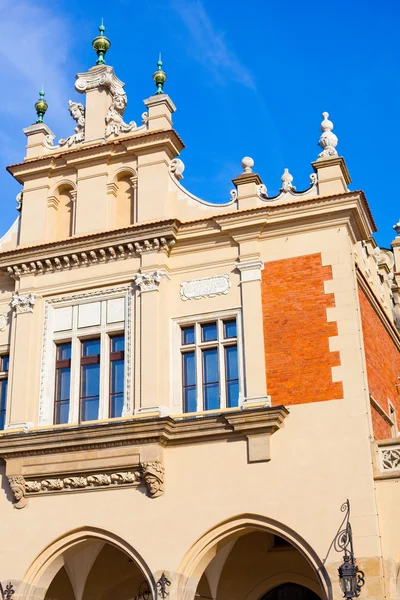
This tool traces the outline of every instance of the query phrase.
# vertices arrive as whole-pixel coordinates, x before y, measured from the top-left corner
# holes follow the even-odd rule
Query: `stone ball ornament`
[[[254,165],[254,161],[251,157],[247,156],[246,156],[242,158],[241,164],[243,169],[245,173],[249,173],[252,172],[252,169]]]

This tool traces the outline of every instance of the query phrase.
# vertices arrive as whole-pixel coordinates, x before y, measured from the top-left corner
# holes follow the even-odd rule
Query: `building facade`
[[[348,189],[351,181],[327,112],[323,114],[320,154],[313,163],[309,189],[298,192],[286,168],[279,195],[271,198],[250,157],[244,157],[226,204],[215,205],[195,196],[183,187],[182,141],[171,124],[175,106],[164,90],[165,74],[160,61],[154,77],[157,92],[146,100],[141,125],[123,120],[127,100],[124,85],[104,59],[109,43],[102,27],[94,43],[97,65],[78,75],[74,86],[84,101],[68,103],[75,126],[74,134],[58,142],[44,120],[47,106],[42,92],[36,106],[38,122],[26,128],[26,157],[7,169],[21,185],[16,222],[0,241],[0,482],[0,580],[5,600],[128,600],[148,598],[178,600],[337,600],[343,597],[337,569],[343,562],[343,537],[349,498],[355,557],[365,579],[359,595],[366,600],[400,599],[400,442],[398,434],[400,407],[400,301],[397,270],[400,264],[400,234],[389,249],[380,249],[372,237],[376,227],[363,192]]]

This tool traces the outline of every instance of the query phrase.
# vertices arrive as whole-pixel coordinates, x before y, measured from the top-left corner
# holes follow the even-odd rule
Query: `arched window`
[[[131,225],[135,222],[135,192],[134,185],[132,181],[132,174],[122,174],[116,181],[117,188],[116,192],[115,213],[115,227],[120,228]]]
[[[320,600],[319,596],[309,589],[303,586],[297,584],[291,583],[285,583],[274,588],[264,595],[261,600]]]
[[[73,219],[74,207],[72,193],[73,191],[71,187],[63,186],[58,191],[57,196],[58,202],[56,220],[56,239],[64,239],[73,235]]]

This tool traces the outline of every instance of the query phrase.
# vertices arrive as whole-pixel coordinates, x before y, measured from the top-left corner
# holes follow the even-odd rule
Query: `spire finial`
[[[290,172],[288,168],[284,168],[284,171],[281,177],[282,186],[279,191],[286,192],[287,192],[291,190],[295,191],[296,190],[295,185],[294,187],[292,183],[293,181],[293,177]]]
[[[39,93],[39,98],[37,102],[36,102],[34,106],[37,114],[37,118],[36,123],[42,123],[44,119],[44,116],[48,108],[48,104],[44,98],[45,94],[44,88],[42,83],[42,87],[40,92]]]
[[[97,57],[96,65],[102,65],[106,64],[104,58],[106,53],[109,49],[111,45],[110,41],[105,35],[105,30],[104,21],[102,17],[101,24],[99,27],[99,35],[93,40],[92,45],[97,54],[98,58]]]
[[[319,140],[318,145],[324,150],[319,154],[318,158],[327,158],[331,157],[338,156],[336,149],[338,143],[338,139],[336,135],[332,132],[334,126],[332,122],[328,119],[330,113],[326,112],[322,113],[323,120],[320,126],[322,133]]]
[[[167,77],[166,73],[162,70],[162,67],[163,63],[161,59],[161,51],[159,54],[159,58],[157,64],[158,68],[156,72],[155,72],[153,76],[153,80],[155,81],[157,89],[156,94],[162,94],[164,93],[163,88],[165,82],[167,78]]]

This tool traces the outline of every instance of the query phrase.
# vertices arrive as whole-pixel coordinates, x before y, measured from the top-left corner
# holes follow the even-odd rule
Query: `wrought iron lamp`
[[[348,499],[341,507],[341,511],[346,513],[334,541],[335,550],[338,552],[344,552],[342,565],[338,568],[340,585],[343,593],[343,598],[350,599],[359,597],[361,589],[365,582],[364,577],[364,573],[358,568],[354,554],[352,532],[350,521],[350,503]]]

